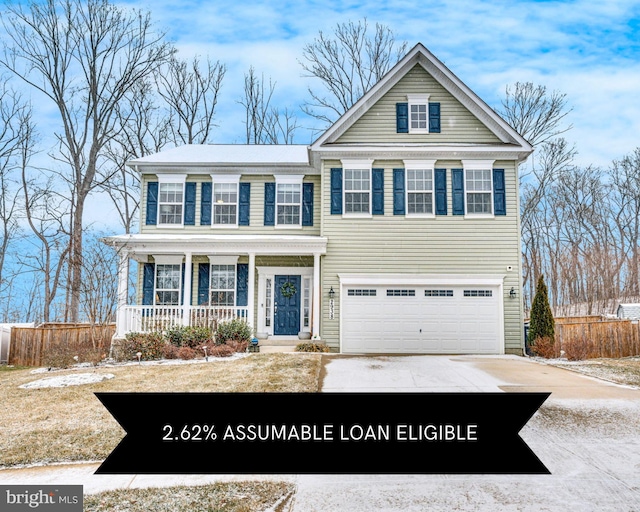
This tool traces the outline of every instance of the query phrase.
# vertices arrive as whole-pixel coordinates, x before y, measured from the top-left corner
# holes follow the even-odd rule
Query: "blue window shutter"
[[[196,183],[192,182],[186,182],[185,185],[184,214],[184,225],[195,225],[195,214],[196,192]]]
[[[236,282],[237,291],[236,306],[248,306],[248,264],[243,263],[239,263],[237,266],[237,277]]]
[[[494,169],[493,172],[494,201],[494,215],[506,215],[506,195],[504,173],[504,169]]]
[[[211,225],[212,205],[212,182],[203,182],[201,185],[201,206],[200,225]]]
[[[440,103],[428,103],[429,123],[429,133],[441,133],[440,107]]]
[[[142,305],[154,305],[155,276],[155,267],[154,263],[144,263],[143,272],[143,288]]]
[[[397,129],[397,133],[409,133],[408,108],[408,103],[404,103],[396,103],[396,115]]]
[[[330,183],[331,197],[331,214],[342,214],[343,203],[342,194],[342,168],[332,168],[330,177],[331,185]]]
[[[197,297],[198,305],[209,305],[209,295],[210,273],[210,263],[199,263],[198,274],[198,293]]]
[[[147,194],[146,217],[146,225],[157,225],[158,195],[158,182],[148,182],[147,187]]]
[[[250,226],[250,183],[239,183],[239,211],[238,224],[241,226]]]
[[[314,202],[314,183],[303,183],[302,198],[302,226],[313,226],[313,218],[314,210],[313,212]]]
[[[394,215],[405,215],[405,169],[393,169],[393,205],[394,203],[393,211]]]
[[[453,215],[464,215],[465,211],[464,204],[464,173],[463,169],[452,169],[452,193],[453,211]]]
[[[268,182],[264,184],[264,226],[275,226],[275,194],[276,184],[273,182]]]
[[[384,169],[372,169],[372,215],[384,215]]]
[[[436,215],[447,215],[447,201],[446,178],[446,169],[435,169],[435,174],[434,178],[435,184],[435,201]]]

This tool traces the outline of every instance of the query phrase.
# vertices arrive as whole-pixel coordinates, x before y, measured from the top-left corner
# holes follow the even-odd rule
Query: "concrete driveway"
[[[286,480],[296,483],[296,495],[277,512],[463,511],[489,512],[512,511],[549,512],[585,511],[640,512],[640,390],[610,384],[517,356],[406,356],[356,357],[329,355],[324,358],[322,378],[323,392],[452,392],[541,391],[552,392],[551,396],[523,429],[521,436],[550,471],[551,475],[172,475],[93,475],[99,464],[80,464],[0,471],[0,484],[32,484],[45,483],[82,484],[87,494],[115,488],[191,485],[223,480],[269,479]]]
[[[299,512],[322,511],[548,511],[556,512],[577,511],[640,511],[640,390],[607,383],[517,356],[419,356],[359,357],[329,356],[325,360],[322,389],[326,392],[497,392],[527,392],[538,391],[551,392],[551,396],[523,429],[520,435],[552,473],[547,475],[302,475],[297,478],[298,489],[292,510]]]

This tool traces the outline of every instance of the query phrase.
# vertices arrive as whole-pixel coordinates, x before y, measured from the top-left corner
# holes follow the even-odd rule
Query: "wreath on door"
[[[286,298],[290,298],[294,296],[297,292],[297,290],[295,286],[292,282],[288,281],[281,286],[280,291],[281,295]]]

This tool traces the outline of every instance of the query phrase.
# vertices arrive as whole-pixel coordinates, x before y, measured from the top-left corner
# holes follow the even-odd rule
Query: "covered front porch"
[[[120,254],[118,274],[118,302],[115,338],[123,338],[128,332],[143,332],[162,331],[178,326],[205,326],[214,328],[218,323],[238,318],[245,320],[259,338],[291,339],[301,333],[315,339],[320,339],[320,313],[321,291],[320,272],[321,256],[326,253],[326,238],[316,236],[254,235],[204,235],[136,234],[104,238],[104,242],[114,247]],[[133,300],[129,298],[131,294],[129,277],[131,260],[138,261],[138,277]]]

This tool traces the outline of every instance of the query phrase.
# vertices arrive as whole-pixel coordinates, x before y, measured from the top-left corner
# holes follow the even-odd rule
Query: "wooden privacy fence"
[[[80,324],[44,324],[38,327],[28,328],[12,328],[8,361],[9,365],[32,366],[45,366],[48,357],[55,353],[75,354],[80,357],[90,352],[108,355],[112,337],[115,332],[115,324],[100,325]]]
[[[583,354],[583,358],[616,358],[640,355],[640,322],[628,320],[611,320],[598,317],[581,317],[573,319],[568,317],[557,319],[555,327],[556,341],[560,343],[560,348],[568,354],[576,351]]]

